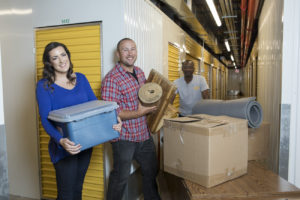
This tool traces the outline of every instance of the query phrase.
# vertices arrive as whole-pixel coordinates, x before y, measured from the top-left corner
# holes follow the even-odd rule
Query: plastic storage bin
[[[117,123],[117,119],[116,108],[118,108],[117,103],[113,102],[103,101],[99,100],[95,100],[84,103],[60,109],[51,111],[49,114],[48,118],[54,122],[57,127],[61,128],[63,133],[63,137],[67,137],[76,144],[80,144],[82,147],[81,151],[97,145],[119,137],[119,133],[113,129],[113,125]]]

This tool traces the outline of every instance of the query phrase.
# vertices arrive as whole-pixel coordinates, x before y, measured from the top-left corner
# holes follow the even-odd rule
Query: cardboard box
[[[268,157],[269,148],[270,128],[270,124],[266,122],[264,122],[257,128],[248,128],[248,160],[266,160]]]
[[[81,151],[86,149],[108,141],[119,137],[119,133],[113,129],[113,125],[117,123],[117,118],[116,109],[119,106],[114,102],[96,100],[56,110],[50,111],[48,118],[53,121],[58,128],[62,130],[63,137],[67,137],[76,144],[80,144],[82,146]]]
[[[247,173],[248,151],[248,125],[247,120],[223,116],[213,116],[202,114],[198,114],[185,117],[165,119],[164,123],[164,169],[165,171],[196,183],[208,188],[238,177]]]

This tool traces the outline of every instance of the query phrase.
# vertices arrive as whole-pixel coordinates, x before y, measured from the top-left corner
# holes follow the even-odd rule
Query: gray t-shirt
[[[209,88],[204,77],[200,75],[193,75],[193,78],[191,82],[187,84],[183,77],[180,78],[174,81],[175,86],[176,84],[177,89],[177,93],[179,93],[180,99],[180,105],[179,110],[180,114],[184,116],[192,114],[192,109],[195,104],[202,99],[202,91],[209,89]]]

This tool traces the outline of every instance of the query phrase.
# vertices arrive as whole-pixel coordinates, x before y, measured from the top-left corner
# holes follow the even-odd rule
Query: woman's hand
[[[75,145],[75,143],[71,141],[67,138],[61,138],[59,142],[62,147],[69,153],[72,155],[78,154],[80,152],[81,146],[80,144]]]
[[[122,122],[119,116],[118,115],[117,119],[119,123],[114,125],[113,124],[113,129],[119,132],[121,131],[122,126]]]

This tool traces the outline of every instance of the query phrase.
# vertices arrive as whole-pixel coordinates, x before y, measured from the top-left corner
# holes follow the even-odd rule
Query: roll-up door
[[[205,77],[207,84],[209,84],[210,80],[209,79],[210,75],[209,77],[210,69],[210,65],[206,63],[205,62],[202,70],[201,68],[201,74],[204,78]]]
[[[225,99],[226,92],[226,88],[225,73],[225,66],[223,65],[221,65],[221,99]]]
[[[37,81],[42,78],[43,63],[42,62],[42,56],[45,46],[50,42],[55,41],[63,43],[67,46],[71,53],[71,57],[75,72],[80,72],[86,75],[95,94],[99,98],[100,94],[101,74],[100,29],[100,23],[94,23],[92,24],[63,26],[37,29],[35,33],[36,61],[36,75]],[[94,148],[92,157],[83,187],[83,200],[104,199],[104,194],[103,149],[103,145],[99,145]],[[39,127],[38,125],[39,133],[40,161],[41,187],[43,199],[56,198],[57,193],[56,186],[56,180],[54,168],[50,160],[50,157],[48,151],[48,145],[49,137],[43,128],[39,118]]]
[[[217,97],[218,99],[222,99],[222,72],[220,66],[218,69],[218,73],[217,71],[218,75],[218,90]]]
[[[212,99],[216,99],[217,97],[217,69],[218,68],[214,67],[212,69]]]
[[[174,45],[170,43],[168,45],[168,79],[172,82],[180,77],[179,70],[180,70],[179,67],[179,48],[178,48]],[[179,95],[177,94],[174,101],[173,105],[177,108],[179,108]]]

